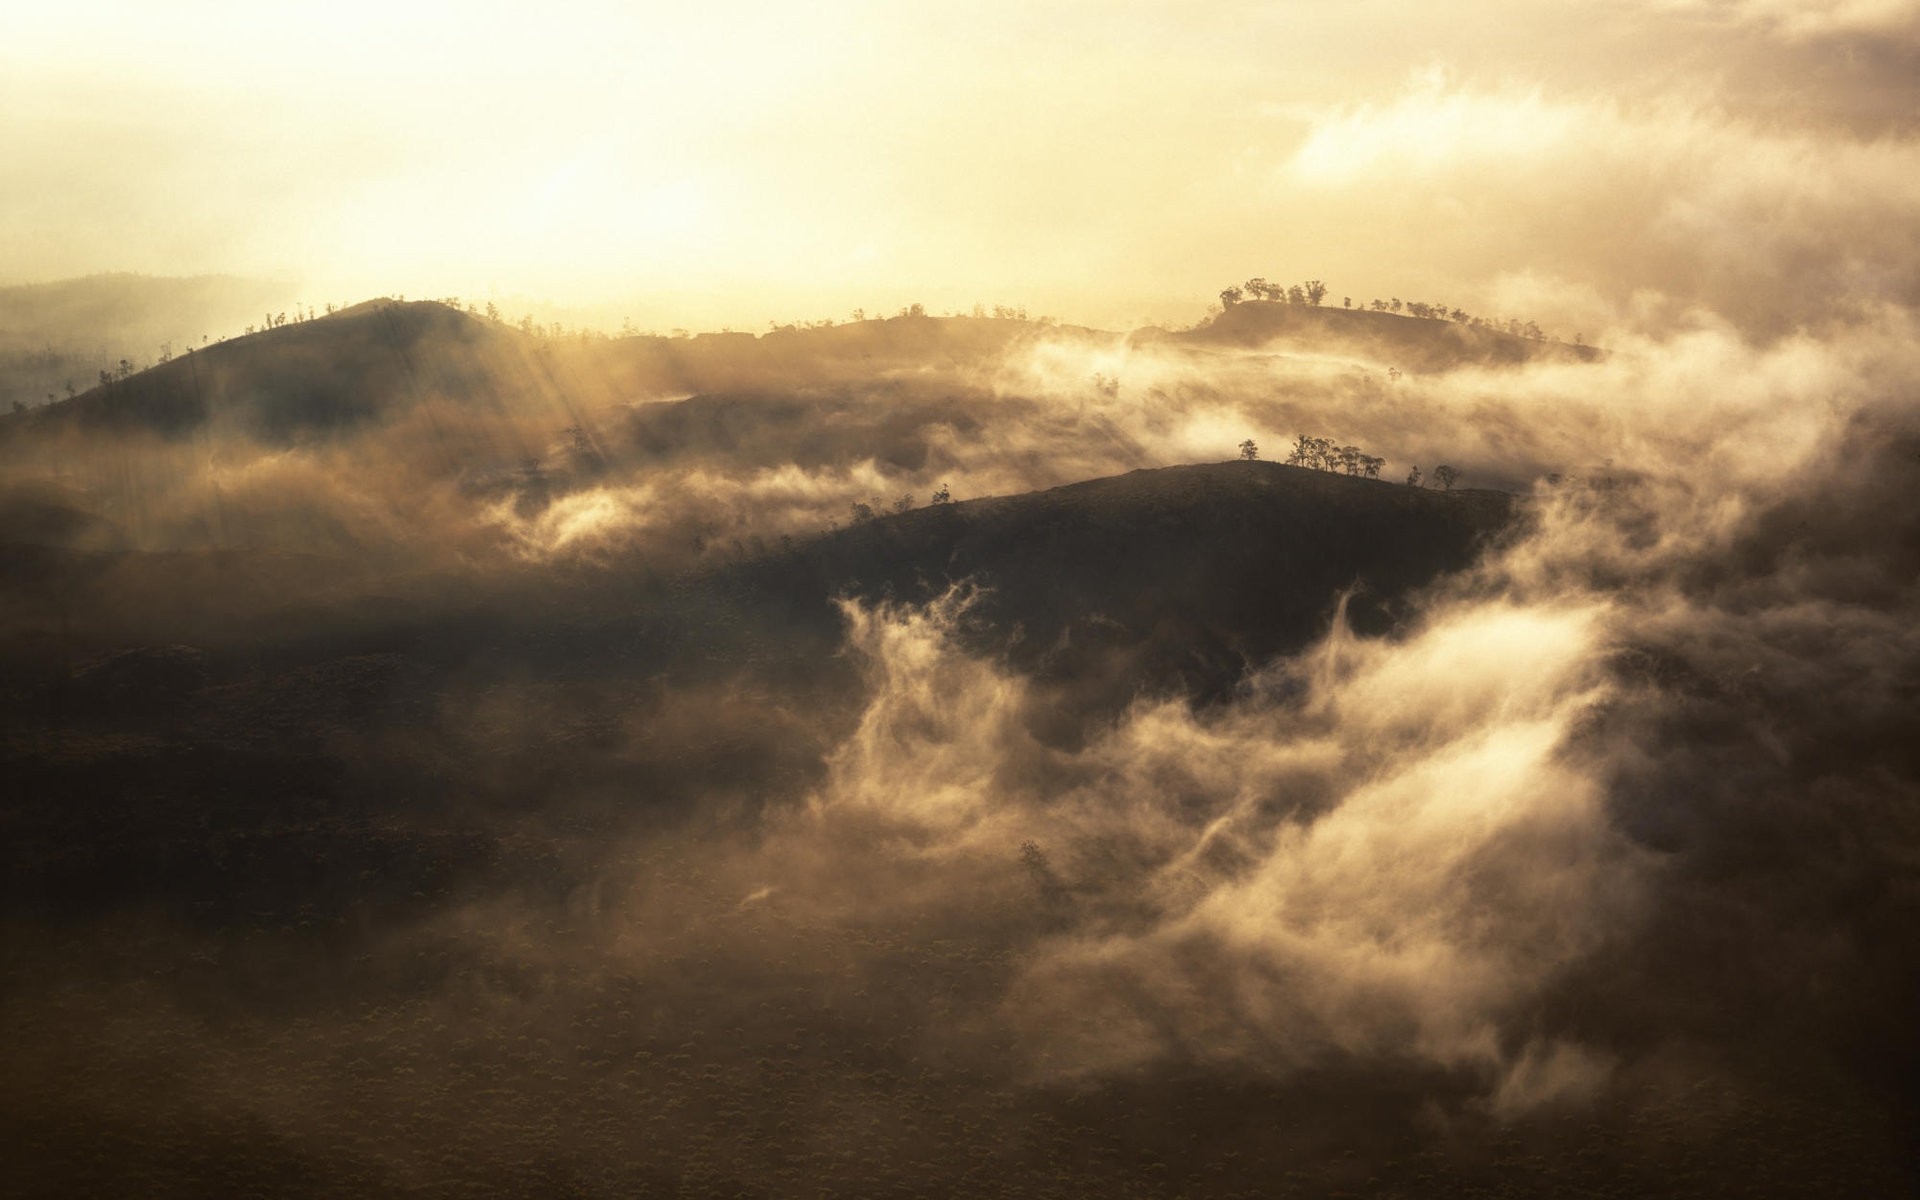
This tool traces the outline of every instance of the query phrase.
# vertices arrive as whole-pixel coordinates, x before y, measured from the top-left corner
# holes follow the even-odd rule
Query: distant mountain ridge
[[[1409,371],[1436,371],[1464,365],[1509,366],[1534,361],[1592,362],[1602,357],[1596,348],[1528,339],[1492,329],[1388,313],[1253,301],[1240,302],[1191,330],[1148,329],[1124,334],[1010,318],[902,316],[764,333],[707,333],[689,337],[549,337],[480,318],[435,301],[396,302],[382,299],[210,345],[109,384],[94,383],[74,398],[23,416],[176,435],[211,421],[236,424],[268,440],[283,440],[297,431],[349,425],[366,414],[428,396],[496,406],[566,397],[593,405],[699,394],[839,383],[919,367],[985,362],[1021,343],[1044,337],[1104,346],[1232,348],[1348,354]]]

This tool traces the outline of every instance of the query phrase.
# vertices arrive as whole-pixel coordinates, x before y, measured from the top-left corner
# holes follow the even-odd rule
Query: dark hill
[[[785,328],[764,334],[710,333],[687,338],[544,336],[478,318],[440,303],[375,300],[323,317],[229,339],[33,411],[0,418],[0,438],[34,431],[147,432],[178,439],[207,432],[241,435],[270,446],[340,431],[425,403],[559,420],[556,429],[576,421],[589,408],[698,393],[788,389],[871,379],[895,372],[926,372],[991,359],[1016,342],[1041,334],[1111,340],[1118,336],[1011,319],[902,316],[813,329]]]
[[[709,676],[746,667],[806,675],[834,656],[843,632],[836,597],[921,602],[963,583],[983,589],[967,620],[970,646],[1076,692],[1069,709],[1096,712],[1143,689],[1220,696],[1253,664],[1303,647],[1329,627],[1341,595],[1351,592],[1347,618],[1361,634],[1386,633],[1405,612],[1407,593],[1467,564],[1515,514],[1514,498],[1498,492],[1425,490],[1262,462],[1151,469],[1034,493],[934,506],[874,519],[712,572],[666,577],[639,561],[563,570],[536,566],[484,575],[398,574],[366,560],[239,551],[147,552],[0,544],[0,614],[6,617],[8,669],[17,684],[56,680],[67,664],[140,646],[185,644],[204,648],[215,673],[376,652],[416,657],[430,673],[441,666],[548,679]]]
[[[268,445],[285,444],[307,435],[353,427],[398,408],[427,400],[482,405],[538,391],[538,367],[518,334],[436,303],[399,304],[376,300],[326,317],[254,333],[181,355],[132,376],[95,387],[70,400],[17,416],[7,423],[15,431],[145,432],[176,439],[208,433],[243,436]]]
[[[1473,490],[1445,493],[1266,462],[1233,462],[1152,469],[1022,495],[929,507],[867,521],[740,571],[749,588],[776,602],[816,610],[831,595],[920,602],[964,582],[985,588],[970,612],[972,638],[978,648],[1005,648],[1013,665],[1081,692],[1078,708],[1104,697],[1123,702],[1136,686],[1216,696],[1239,680],[1247,666],[1301,648],[1326,631],[1342,595],[1351,594],[1346,617],[1361,634],[1384,634],[1403,613],[1409,592],[1471,563],[1486,540],[1513,520],[1516,502],[1507,493]]]
[[[1380,312],[1258,301],[1244,301],[1231,306],[1205,324],[1191,330],[1163,335],[1166,341],[1177,345],[1309,350],[1320,353],[1342,353],[1370,359],[1408,371],[1435,372],[1467,365],[1506,366],[1536,361],[1596,361],[1602,353],[1595,348],[1520,337],[1502,331],[1443,320]]]

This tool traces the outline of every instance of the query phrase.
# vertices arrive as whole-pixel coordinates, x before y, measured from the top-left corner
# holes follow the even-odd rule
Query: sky
[[[1541,321],[1559,335],[1672,322],[1701,310],[1765,334],[1801,326],[1842,301],[1914,298],[1920,197],[1920,5],[1903,0],[1599,0],[1457,4],[999,0],[950,7],[873,2],[517,5],[410,0],[301,6],[8,1],[0,15],[0,283],[35,282],[107,271],[272,276],[337,302],[381,294],[535,297],[657,326],[746,327],[924,302],[936,311],[1006,303],[1093,325],[1196,319],[1223,285],[1250,277],[1327,279],[1335,296],[1418,298]],[[1793,271],[1795,297],[1763,296],[1780,270]]]

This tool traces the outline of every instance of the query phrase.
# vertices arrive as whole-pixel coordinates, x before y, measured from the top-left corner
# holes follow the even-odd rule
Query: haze
[[[1520,309],[1565,335],[1647,318],[1650,299],[1727,308],[1754,322],[1755,254],[1784,238],[1807,275],[1790,320],[1863,287],[1912,295],[1911,268],[1883,251],[1910,248],[1915,190],[1915,6],[1905,3],[1648,2],[1409,4],[992,2],[943,8],[872,3],[561,4],[351,3],[309,7],[207,2],[183,9],[90,1],[11,6],[0,27],[1,279],[29,282],[107,271],[273,276],[317,303],[372,295],[530,297],[649,327],[745,327],[923,302],[939,310],[1003,303],[1103,326],[1193,318],[1196,304],[1255,264],[1293,264],[1357,295],[1434,294],[1474,311]]]
[[[1546,4],[988,3],[627,5],[15,6],[0,17],[0,1137],[0,1193],[40,1196],[1649,1196],[1912,1197],[1920,1181],[1920,5],[1889,0],[1603,0]]]

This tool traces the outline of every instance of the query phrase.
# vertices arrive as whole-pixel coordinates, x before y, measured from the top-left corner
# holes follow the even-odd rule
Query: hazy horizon
[[[652,328],[745,328],[923,303],[940,310],[1007,304],[1098,327],[1189,320],[1222,285],[1254,274],[1323,278],[1353,296],[1420,295],[1477,311],[1520,312],[1567,332],[1663,331],[1699,308],[1766,335],[1861,304],[1913,299],[1914,180],[1920,177],[1920,26],[1911,3],[1631,0],[1549,5],[1483,2],[1437,10],[1386,4],[985,4],[936,14],[848,0],[805,10],[740,2],[683,10],[591,4],[556,7],[543,16],[430,2],[280,10],[223,2],[176,14],[134,4],[84,3],[16,11],[0,50],[9,186],[1,196],[0,281],[27,283],[121,269],[164,276],[221,272],[287,281],[314,303],[388,295],[523,298]],[[1797,273],[1793,295],[1756,294],[1782,265]]]

